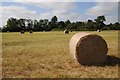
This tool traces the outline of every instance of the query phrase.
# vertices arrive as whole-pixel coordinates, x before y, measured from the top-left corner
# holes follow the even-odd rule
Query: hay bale
[[[69,30],[65,30],[64,32],[65,34],[69,34]]]
[[[97,30],[97,32],[101,32],[101,30]]]
[[[83,33],[77,33],[79,34],[75,34],[71,39],[69,44],[70,50],[70,52],[74,59],[76,59],[80,64],[87,65],[100,64],[104,63],[105,59],[106,61],[108,49],[107,45],[105,41],[101,36],[93,34]]]
[[[23,34],[26,32],[23,30],[21,30],[20,33]]]
[[[29,33],[33,33],[32,29],[31,31],[30,29]]]

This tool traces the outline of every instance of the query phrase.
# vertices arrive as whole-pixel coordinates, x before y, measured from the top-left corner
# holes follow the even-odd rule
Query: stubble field
[[[118,78],[118,70],[119,66],[118,63],[120,60],[118,57],[118,31],[108,31],[96,32],[88,31],[89,33],[93,33],[98,34],[103,37],[106,41],[108,45],[109,50],[108,53],[108,59],[107,59],[105,64],[97,66],[84,66],[79,64],[75,61],[72,58],[69,52],[69,42],[71,37],[78,32],[72,32],[69,34],[63,34],[65,33],[61,31],[57,32],[58,31],[54,32],[35,32],[31,34],[29,33],[22,34],[18,33],[2,33],[2,76],[5,78]]]

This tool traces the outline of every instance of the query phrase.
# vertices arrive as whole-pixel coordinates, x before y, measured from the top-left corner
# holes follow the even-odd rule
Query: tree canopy
[[[59,30],[63,30],[68,29],[74,31],[89,30],[96,30],[100,29],[105,30],[120,30],[120,24],[119,22],[113,23],[115,24],[109,23],[111,24],[106,24],[104,23],[106,20],[104,15],[101,16],[98,16],[96,19],[92,20],[88,19],[90,20],[86,20],[88,21],[86,22],[81,21],[71,22],[69,19],[65,21],[58,21],[58,20],[57,16],[54,16],[50,19],[52,20],[46,19],[41,19],[37,20],[27,19],[19,18],[21,19],[12,18],[12,17],[7,20],[7,24],[5,25],[1,28],[2,32],[8,32],[6,31],[13,32],[20,32],[21,30],[28,31],[32,30],[35,31],[44,31]]]

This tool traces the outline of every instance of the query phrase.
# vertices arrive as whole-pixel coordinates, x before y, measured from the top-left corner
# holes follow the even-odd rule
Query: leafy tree
[[[49,20],[48,19],[44,19],[42,24],[43,30],[48,31],[50,30],[50,27],[48,26]]]
[[[47,19],[40,19],[39,21],[35,20],[27,19],[19,18],[21,19],[12,18],[12,17],[7,20],[7,24],[6,25],[2,27],[2,32],[6,32],[8,31],[13,32],[17,32],[23,30],[31,30],[33,29],[35,31],[43,31],[43,30],[47,31],[51,31],[52,29],[57,30],[64,30],[66,29],[78,31],[83,30],[95,30],[100,29],[107,30],[111,29],[109,30],[120,30],[120,24],[119,22],[113,23],[115,24],[109,23],[111,24],[105,25],[104,23],[106,20],[104,15],[102,16],[98,16],[94,21],[89,19],[87,22],[80,22],[82,21],[72,22],[71,24],[70,20],[62,21],[58,21],[58,20],[57,16],[53,16],[51,19],[51,21],[50,21]]]
[[[39,22],[36,20],[34,20],[34,31],[38,31],[39,29],[39,24],[38,26]]]
[[[58,20],[59,19],[55,16],[53,16],[51,20],[52,23],[56,23]]]
[[[43,20],[44,19],[40,19],[38,22],[38,31],[43,31],[43,26],[42,28]]]
[[[3,26],[2,31],[2,32],[6,32],[9,31],[8,27],[7,26]]]
[[[110,30],[112,30],[112,28],[113,24],[111,23],[107,25]]]
[[[20,31],[20,27],[18,25],[19,22],[18,21],[16,18],[10,18],[7,20],[7,24],[6,27],[7,25],[7,30],[11,32],[15,32]],[[5,28],[5,27],[4,26],[4,28]]]
[[[100,22],[102,22],[106,21],[105,16],[98,16],[97,19],[94,20],[99,23]]]
[[[66,21],[65,20],[65,25],[67,29],[71,29],[70,28],[68,25],[72,24],[71,23],[69,19]]]
[[[85,30],[86,26],[85,28],[85,22],[76,22],[77,24],[77,29],[80,30]]]
[[[86,23],[86,27],[89,31],[90,28],[90,30],[94,30],[93,21],[89,19]]]
[[[25,22],[26,20],[21,18],[20,20],[19,18],[17,25],[18,23],[18,27],[22,30],[25,30],[26,28]]]
[[[102,23],[106,21],[105,16],[101,15],[103,16],[98,16],[97,19],[93,20],[97,23],[98,28],[96,29],[102,29],[105,25],[106,24]]]
[[[58,24],[58,29],[63,30],[64,30],[66,26],[65,25],[64,21],[60,21]]]
[[[33,29],[34,28],[33,23],[34,22],[30,19],[25,20],[27,21],[27,27],[26,28],[28,31]]]
[[[0,31],[1,33],[2,29],[0,26]]]
[[[58,21],[57,23],[58,20],[56,16],[53,16],[50,22],[49,21],[49,26],[51,29],[51,30],[55,28],[55,29],[58,28]]]
[[[114,23],[112,27],[113,27],[114,30],[120,30],[120,25],[117,21],[116,23]]]

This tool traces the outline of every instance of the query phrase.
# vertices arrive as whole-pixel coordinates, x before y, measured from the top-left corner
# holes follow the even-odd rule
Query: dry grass
[[[70,55],[69,50],[69,41],[72,36],[78,32],[73,32],[67,35],[66,35],[62,32],[35,32],[32,34],[27,33],[23,34],[17,33],[3,33],[2,36],[3,51],[2,53],[3,57],[3,61],[2,70],[3,71],[2,76],[4,77],[11,78],[15,77],[16,78],[117,78],[118,76],[118,65],[116,62],[118,55],[118,32],[116,31],[106,31],[98,33],[97,32],[93,32],[91,33],[96,33],[102,36],[106,41],[108,44],[109,48],[108,55],[116,56],[114,57],[110,57],[106,63],[105,65],[99,66],[83,66],[78,64],[77,62],[73,61]]]

